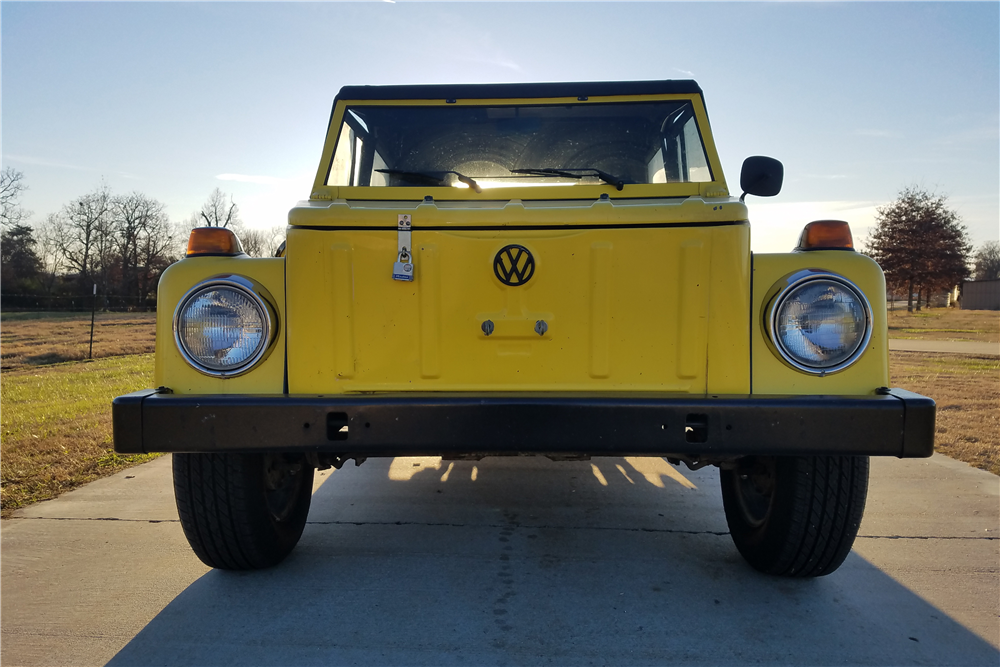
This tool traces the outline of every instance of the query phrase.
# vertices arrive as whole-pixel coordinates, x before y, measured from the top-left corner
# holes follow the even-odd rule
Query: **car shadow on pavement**
[[[370,462],[380,473],[360,475],[352,467],[329,474],[314,494],[310,519],[297,550],[279,567],[257,572],[208,572],[175,597],[108,665],[312,665],[689,664],[904,665],[997,665],[998,650],[855,553],[833,575],[809,581],[762,576],[743,562],[728,536],[714,469],[672,474],[654,462],[607,457],[589,462],[554,463],[541,459],[488,459],[478,462],[445,462],[428,458]]]

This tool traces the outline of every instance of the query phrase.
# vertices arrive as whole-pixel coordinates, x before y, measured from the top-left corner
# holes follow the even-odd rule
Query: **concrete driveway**
[[[23,511],[2,526],[2,665],[471,665],[747,665],[1000,665],[1000,484],[997,477],[940,456],[926,460],[874,460],[868,510],[854,552],[839,571],[825,578],[802,581],[764,577],[743,564],[727,533],[715,469],[682,473],[659,459],[596,459],[592,462],[553,463],[543,459],[497,459],[449,464],[430,459],[377,460],[319,476],[308,526],[296,552],[280,567],[252,574],[209,571],[190,552],[175,517],[168,456]]]
[[[963,354],[989,356],[1000,356],[1000,343],[992,342],[962,341],[942,341],[907,339],[889,339],[888,344],[891,351],[931,352],[936,353]]]

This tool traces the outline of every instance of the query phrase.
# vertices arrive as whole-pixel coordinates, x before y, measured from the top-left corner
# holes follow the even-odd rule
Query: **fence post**
[[[97,286],[95,283],[93,286],[93,293],[92,316],[90,335],[90,347],[88,355],[88,359],[92,359],[93,340],[94,332],[94,324],[96,308]]]

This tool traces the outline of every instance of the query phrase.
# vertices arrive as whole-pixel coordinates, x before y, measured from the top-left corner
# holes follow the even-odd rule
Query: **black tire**
[[[739,460],[735,469],[722,469],[720,473],[723,502],[732,539],[742,556],[755,568],[767,574],[792,577],[816,577],[832,573],[842,564],[851,550],[863,516],[868,486],[869,460],[867,456],[818,456],[814,457],[747,457]]]
[[[249,454],[173,454],[173,474],[176,505],[185,535],[196,555],[208,566],[221,569],[244,570],[271,567],[282,561],[296,545],[304,528],[311,500],[314,470],[302,455]]]

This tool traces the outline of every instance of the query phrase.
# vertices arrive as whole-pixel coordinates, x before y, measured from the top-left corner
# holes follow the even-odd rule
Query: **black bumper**
[[[113,401],[114,445],[118,453],[171,452],[320,452],[364,456],[494,454],[682,455],[703,458],[751,455],[881,455],[903,457],[927,457],[933,453],[935,405],[932,399],[897,388],[883,394],[868,396],[682,396],[674,394],[565,394],[539,393],[511,394],[407,393],[343,396],[251,395],[177,395],[148,390],[121,396]]]

